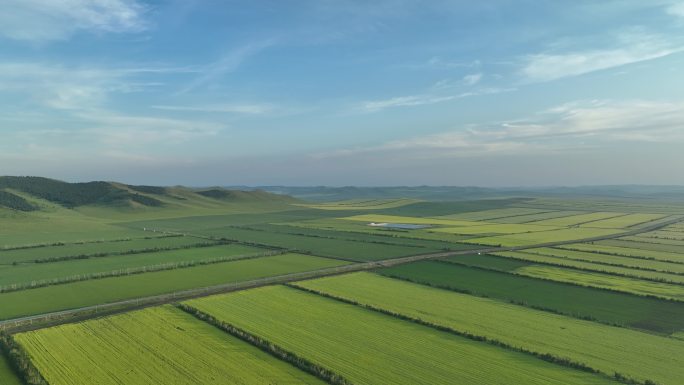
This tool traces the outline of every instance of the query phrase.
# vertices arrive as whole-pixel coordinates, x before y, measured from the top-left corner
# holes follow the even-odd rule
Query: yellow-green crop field
[[[574,226],[596,221],[625,215],[625,213],[607,212],[593,212],[595,213],[590,213],[550,219],[533,222],[530,224],[562,227],[569,226]]]
[[[632,257],[637,257],[653,259],[660,261],[679,263],[684,263],[684,254],[678,253],[659,251],[628,248],[598,244],[569,244],[558,247],[564,249],[573,250],[604,253],[612,255]]]
[[[584,224],[583,227],[610,228],[626,228],[658,220],[666,217],[666,215],[658,214],[647,214],[642,213],[638,214],[633,214],[623,215],[607,219],[600,220]]]
[[[375,312],[287,287],[274,286],[187,301],[188,305],[234,326],[265,339],[284,349],[336,372],[355,384],[470,384],[474,385],[521,384],[610,384],[614,382],[606,377],[555,365],[532,356],[475,341]]]
[[[609,326],[484,298],[442,290],[367,273],[354,273],[348,275],[323,278],[300,282],[295,285],[355,302],[418,319],[463,332],[481,336],[541,354],[550,354],[583,363],[609,376],[617,372],[642,381],[649,379],[660,384],[677,384],[684,375],[684,367],[677,367],[678,360],[684,353],[684,341],[652,335],[624,328]],[[615,347],[630,347],[622,349]]]
[[[16,335],[15,339],[23,346],[40,372],[51,385],[134,384],[263,384],[324,384],[320,380],[307,374],[243,341],[237,339],[171,306],[165,306],[79,323],[60,326]]]
[[[568,228],[564,229],[515,234],[476,238],[470,238],[462,241],[467,243],[496,246],[508,246],[512,247],[539,244],[543,244],[553,242],[562,242],[587,239],[595,237],[612,235],[621,233],[623,230],[607,229],[581,228]]]

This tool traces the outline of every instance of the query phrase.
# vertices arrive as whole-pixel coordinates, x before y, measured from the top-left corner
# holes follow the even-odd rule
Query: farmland
[[[433,286],[524,305],[552,312],[609,324],[623,325],[651,332],[670,334],[684,329],[684,306],[673,302],[651,298],[640,297],[624,293],[605,291],[589,287],[578,286],[571,283],[558,282],[511,274],[506,272],[439,262],[420,262],[381,270],[381,274]]]
[[[498,270],[525,276],[605,289],[625,292],[645,296],[651,296],[673,300],[684,301],[684,286],[680,285],[650,281],[597,272],[551,265],[489,255],[481,256],[463,256],[455,257],[448,259],[453,263]],[[612,270],[608,265],[605,270]]]
[[[29,203],[13,198],[8,202],[34,211],[0,210],[0,327],[8,332],[1,345],[15,353],[0,362],[0,382],[11,384],[34,385],[41,375],[49,385],[98,383],[267,384],[283,383],[386,384],[676,384],[681,376],[684,312],[683,228],[676,221],[684,218],[684,206],[599,200],[512,197],[461,201],[423,201],[412,198],[355,198],[333,202],[309,202],[264,192],[103,184],[107,195],[66,194],[72,187],[44,188],[39,179],[30,191],[11,190]]]
[[[296,254],[285,254],[269,257],[251,259],[141,274],[82,281],[34,289],[11,292],[0,294],[0,319],[7,319],[34,314],[38,314],[99,304],[138,298],[215,285],[233,283],[272,276],[339,266],[346,262]]]
[[[26,350],[46,380],[52,385],[127,384],[176,384],[185,383],[208,384],[322,384],[319,380],[271,356],[247,343],[230,336],[172,307],[161,307],[90,321],[85,323],[68,325],[17,335],[16,339]],[[59,355],[49,354],[59,350]]]
[[[617,372],[642,381],[649,379],[661,384],[676,384],[684,375],[684,368],[679,368],[681,372],[675,371],[678,356],[684,355],[684,343],[667,338],[654,336],[622,328],[607,326],[488,299],[442,290],[365,273],[356,273],[350,275],[325,278],[297,283],[302,287],[330,295],[453,329],[463,333],[478,335],[529,351],[541,354],[545,353],[583,363],[609,376]],[[627,350],[615,349],[616,346],[630,346]]]
[[[506,350],[353,306],[286,287],[267,287],[259,289],[190,301],[188,305],[229,324],[265,339],[299,356],[318,363],[341,375],[356,384],[434,384],[441,383],[502,384],[518,383],[535,384],[561,383],[570,384],[605,384],[613,382],[604,377],[560,367],[521,353]]]

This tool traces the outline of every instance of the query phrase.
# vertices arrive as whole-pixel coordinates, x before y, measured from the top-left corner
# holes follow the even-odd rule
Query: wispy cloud
[[[2,6],[2,12],[0,12],[0,35],[17,40],[40,42],[66,39],[79,31],[107,32],[118,33],[144,31],[148,25],[144,18],[146,8],[135,0],[4,0]]]
[[[345,149],[323,154],[317,154],[316,157],[343,157],[361,154],[377,154],[399,152],[406,157],[454,157],[496,155],[530,154],[536,152],[553,152],[568,149],[574,150],[592,145],[597,146],[609,146],[617,142],[661,142],[665,143],[684,142],[684,103],[653,102],[636,100],[623,102],[607,101],[582,101],[561,105],[540,113],[528,119],[496,123],[471,125],[449,132],[394,141],[371,147]]]
[[[263,40],[265,41],[254,42],[240,47],[225,54],[218,60],[205,66],[199,71],[199,75],[191,82],[179,90],[176,94],[183,94],[205,85],[226,75],[237,70],[246,60],[275,44],[275,40]]]
[[[162,105],[156,105],[151,108],[162,110],[189,112],[206,112],[229,113],[233,113],[253,115],[260,115],[269,113],[275,110],[275,106],[268,104],[210,104],[212,105],[198,106],[184,106]]]
[[[684,44],[675,44],[671,40],[661,36],[649,34],[638,31],[620,34],[612,48],[596,49],[559,53],[544,53],[529,55],[523,58],[523,65],[520,73],[526,81],[539,82],[548,81],[585,74],[596,71],[619,67],[630,64],[661,58],[684,50]]]
[[[514,88],[506,88],[487,87],[476,90],[449,95],[425,94],[396,97],[380,100],[362,102],[361,110],[367,112],[377,112],[388,108],[407,107],[413,107],[441,103],[469,97],[508,92],[515,90]],[[436,90],[449,88],[443,82],[432,87]]]
[[[666,9],[666,12],[671,15],[684,18],[684,2],[678,2],[668,6]]]
[[[482,79],[484,74],[480,73],[473,73],[475,74],[471,74],[464,76],[462,80],[465,85],[472,86],[479,83]]]

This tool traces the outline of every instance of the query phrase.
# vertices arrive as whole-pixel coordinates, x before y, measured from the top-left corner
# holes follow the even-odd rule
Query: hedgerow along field
[[[255,335],[300,357],[317,363],[356,384],[447,384],[458,383],[481,384],[544,384],[553,383],[576,384],[609,384],[614,382],[606,377],[559,366],[525,354],[507,350],[407,321],[283,286],[273,286],[190,301],[187,305],[246,332]]]

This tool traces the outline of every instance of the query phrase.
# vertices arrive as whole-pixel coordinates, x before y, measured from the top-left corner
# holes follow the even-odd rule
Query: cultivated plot
[[[169,306],[165,306],[74,324],[70,324],[17,335],[16,340],[24,347],[43,376],[52,385],[133,384],[264,384],[323,384],[323,382],[273,357],[251,345],[198,320],[182,311]]]
[[[190,301],[188,305],[241,329],[265,339],[299,356],[314,362],[346,378],[355,384],[452,384],[456,383],[481,384],[607,384],[613,382],[605,377],[558,366],[522,353],[515,352],[436,330],[295,289],[280,286],[262,288]]]

